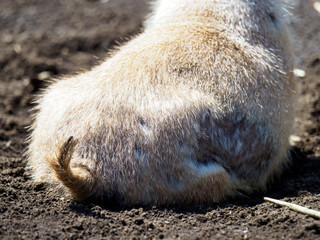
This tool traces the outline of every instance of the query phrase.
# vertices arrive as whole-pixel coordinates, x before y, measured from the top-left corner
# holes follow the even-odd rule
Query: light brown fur
[[[115,198],[122,204],[166,204],[189,203],[212,203],[233,195],[238,190],[250,193],[253,189],[265,189],[267,183],[280,172],[288,160],[289,136],[292,131],[295,104],[294,99],[295,84],[293,78],[289,41],[284,14],[281,10],[283,6],[277,1],[245,0],[160,0],[155,3],[155,11],[146,23],[146,28],[144,32],[120,48],[112,57],[90,71],[76,76],[57,81],[50,85],[39,100],[38,109],[28,150],[29,164],[32,168],[34,179],[66,187],[77,200],[90,197],[108,199]]]

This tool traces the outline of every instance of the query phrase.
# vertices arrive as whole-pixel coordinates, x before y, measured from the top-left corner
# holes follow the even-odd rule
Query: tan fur
[[[44,93],[39,100],[28,153],[35,180],[65,186],[76,199],[83,199],[89,197],[108,199],[114,198],[124,204],[153,204],[212,203],[233,195],[238,190],[249,192],[255,189],[265,189],[267,183],[279,173],[288,160],[289,136],[292,130],[295,102],[291,55],[283,8],[279,1],[265,0],[160,0],[155,3],[155,11],[146,22],[146,28],[144,32],[120,48],[112,57],[90,71],[79,75],[54,82]]]

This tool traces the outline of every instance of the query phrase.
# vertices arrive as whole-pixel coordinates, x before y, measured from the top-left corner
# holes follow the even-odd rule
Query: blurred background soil
[[[0,0],[0,203],[0,239],[141,239],[145,238],[166,239],[203,239],[207,238],[220,239],[320,239],[320,220],[305,216],[263,201],[263,196],[268,196],[288,201],[319,210],[320,184],[320,12],[316,11],[316,0],[297,0],[293,9],[292,28],[294,42],[293,47],[297,60],[297,68],[305,71],[305,75],[297,78],[299,89],[298,93],[299,105],[296,134],[298,141],[292,152],[292,164],[265,194],[258,193],[248,198],[230,200],[219,204],[178,207],[123,208],[114,206],[103,206],[86,202],[76,202],[64,195],[59,194],[41,184],[36,184],[32,182],[26,169],[26,159],[24,155],[28,133],[26,127],[32,122],[31,107],[33,98],[45,84],[45,80],[75,73],[87,70],[107,57],[108,51],[142,31],[142,22],[148,12],[148,0]]]

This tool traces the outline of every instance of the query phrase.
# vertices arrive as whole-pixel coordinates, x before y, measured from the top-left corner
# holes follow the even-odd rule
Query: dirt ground
[[[148,10],[146,0],[10,0],[0,0],[0,198],[0,239],[152,239],[204,239],[208,238],[219,239],[320,239],[320,220],[315,219],[263,201],[263,195],[281,199],[315,209],[320,211],[320,20],[320,14],[313,6],[314,0],[298,0],[293,12],[292,30],[295,37],[294,51],[297,57],[297,68],[305,70],[306,76],[297,79],[299,87],[299,110],[297,118],[297,134],[301,139],[292,151],[292,164],[266,193],[258,193],[249,198],[237,199],[209,206],[205,205],[178,207],[123,208],[114,206],[103,206],[86,202],[76,202],[64,195],[60,195],[40,184],[33,183],[25,169],[26,159],[23,154],[26,147],[27,127],[33,121],[29,111],[32,106],[31,100],[44,84],[44,80],[89,69],[107,56],[107,50],[124,41],[141,30],[143,20]]]

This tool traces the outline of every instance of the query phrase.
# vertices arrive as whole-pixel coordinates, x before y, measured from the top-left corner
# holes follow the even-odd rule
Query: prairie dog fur
[[[28,151],[29,162],[35,181],[43,181],[68,191],[79,201],[88,198],[115,199],[122,204],[185,204],[218,202],[241,191],[249,193],[256,189],[264,190],[275,175],[279,174],[288,161],[289,137],[292,131],[295,101],[295,85],[292,72],[293,66],[283,4],[274,0],[159,0],[154,2],[154,11],[145,23],[145,31],[121,47],[111,57],[90,71],[71,77],[54,81],[44,92],[38,100],[37,111],[32,129]]]

